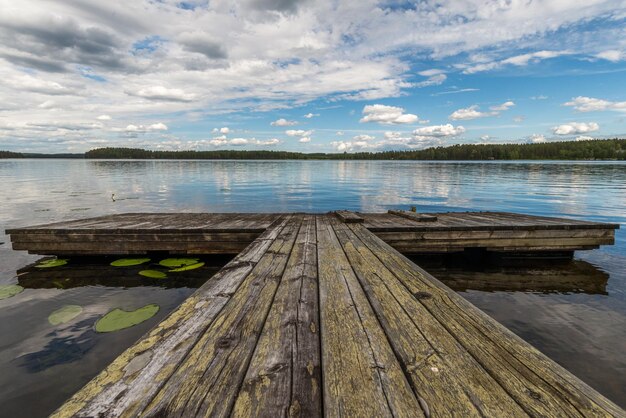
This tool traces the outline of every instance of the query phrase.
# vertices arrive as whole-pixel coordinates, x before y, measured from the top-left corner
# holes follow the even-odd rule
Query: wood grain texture
[[[304,219],[268,316],[237,398],[232,415],[238,417],[277,417],[281,416],[300,417],[322,417],[321,366],[318,309],[317,253],[316,240],[315,215],[306,215]]]
[[[153,330],[128,349],[110,365],[71,398],[51,416],[57,417],[84,416],[97,416],[102,414],[106,416],[137,415],[162,387],[216,316],[231,298],[243,281],[266,253],[276,237],[280,234],[290,217],[278,220],[245,251],[232,260],[218,273],[209,280]]]
[[[237,395],[237,389],[242,383],[250,361],[285,269],[302,221],[302,215],[294,215],[242,283],[232,297],[191,350],[165,385],[142,412],[143,415],[175,417],[200,416],[222,417],[230,415]]]
[[[419,295],[428,294],[427,298],[419,297],[419,301],[459,342],[530,416],[626,416],[624,411],[537,350],[455,293],[433,277],[396,251],[389,251],[389,246],[371,234],[365,234],[353,225],[349,227],[359,236],[411,293]]]
[[[351,229],[345,225],[335,224],[334,228],[346,254],[373,307],[378,318],[415,391],[426,405],[433,416],[526,416],[524,412],[493,378],[472,357],[443,326],[394,275]],[[363,237],[373,236],[371,232],[358,227]]]
[[[356,277],[326,216],[317,216],[318,268],[320,291],[320,326],[321,324],[324,406],[325,415],[331,417],[347,416],[352,417],[388,417],[403,416],[410,417],[423,415],[421,406],[406,377]]]
[[[363,223],[364,219],[356,213],[351,211],[343,210],[339,210],[334,212],[334,213],[337,217],[339,219],[344,223]]]
[[[168,214],[122,214],[8,230],[14,250],[25,250],[32,254],[54,255],[143,254],[154,251],[166,251],[172,254],[238,254],[274,221],[279,214],[172,213]],[[481,248],[499,252],[583,250],[614,243],[614,231],[619,225],[555,218],[541,217],[499,212],[460,212],[426,215],[403,211],[391,211],[387,213],[357,213],[343,210],[333,213],[345,223],[362,223],[399,251],[407,253],[459,252],[469,248]]]
[[[406,218],[413,221],[420,222],[434,222],[438,219],[436,215],[432,214],[422,214],[409,211],[389,210],[388,213],[394,215]]]
[[[450,240],[486,240],[503,246],[498,240],[522,241],[527,240],[543,241],[543,248],[564,247],[593,238],[599,240],[613,238],[612,232],[594,223],[594,228],[575,229],[576,222],[560,229],[535,229],[537,218],[498,213],[465,213],[443,216],[432,224],[459,226],[510,226],[512,217],[525,229],[418,231],[407,228],[408,240],[392,228],[417,223],[406,218],[363,214],[365,223],[344,223],[333,213],[322,215],[250,215],[204,214],[194,221],[192,214],[170,219],[173,228],[193,227],[242,230],[260,222],[271,222],[264,232],[162,322],[117,359],[52,415],[58,417],[175,416],[339,417],[506,416],[626,416],[625,412],[408,260],[366,227],[369,223],[385,230],[383,238],[401,245],[428,238],[435,248],[444,248],[442,233]],[[98,231],[90,244],[97,244],[104,235],[98,235],[120,221],[133,234],[150,236],[149,229],[158,231],[158,219],[134,214],[119,218],[110,217],[72,222]],[[198,237],[216,233],[227,242],[207,240],[206,246],[221,242],[242,245],[230,239],[232,232],[195,232]],[[543,225],[562,226],[561,220],[540,219]],[[61,234],[48,234],[48,245],[62,240]],[[166,241],[187,244],[185,239]],[[92,233],[78,232],[71,240],[83,235]],[[549,232],[559,232],[550,239]]]

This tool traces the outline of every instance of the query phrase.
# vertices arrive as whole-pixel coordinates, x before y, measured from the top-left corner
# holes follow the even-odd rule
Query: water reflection
[[[16,271],[39,257],[13,251],[3,229],[36,224],[128,212],[323,212],[339,209],[379,212],[416,205],[419,211],[505,211],[621,223],[623,229],[616,231],[616,245],[577,254],[578,261],[566,267],[532,265],[526,270],[517,267],[486,267],[465,272],[446,267],[434,273],[483,310],[613,400],[626,407],[626,223],[626,162],[449,162],[375,161],[124,161],[60,160],[0,160],[0,261],[0,285],[19,283],[27,289],[18,295],[0,302],[0,402],[5,416],[36,416],[46,413],[35,408],[39,403],[53,409],[185,298],[199,282],[177,280],[163,282],[96,267],[78,266],[66,275],[49,272],[49,281],[41,271],[17,275]],[[71,327],[88,318],[94,321],[115,307],[134,309],[155,302],[162,308],[154,318],[139,326],[106,335]],[[67,327],[51,327],[46,316],[63,305],[83,305],[84,313]],[[80,361],[65,362],[55,351],[65,343],[83,338],[97,343],[77,349]],[[28,373],[24,365],[38,362],[50,366],[36,373]]]
[[[478,264],[456,259],[446,258],[441,258],[437,261],[424,258],[413,260],[445,284],[454,290],[462,292],[472,291],[493,292],[520,292],[543,293],[580,293],[602,295],[608,295],[607,288],[609,274],[589,263],[580,260],[551,262],[546,261],[542,262],[535,261],[515,262],[514,265]]]
[[[89,258],[73,258],[70,265],[47,270],[29,267],[18,270],[18,284],[27,289],[68,289],[87,286],[99,286],[129,288],[138,287],[158,287],[166,289],[173,288],[198,288],[210,277],[214,275],[221,267],[228,262],[229,258],[220,256],[206,256],[201,259],[205,264],[204,268],[188,271],[183,274],[171,274],[166,278],[151,278],[140,275],[139,271],[149,269],[149,264],[123,268],[112,268],[109,263],[116,258],[109,257]]]
[[[155,279],[139,276],[139,271],[150,268],[168,271],[157,263],[161,258],[154,258],[152,262],[136,266],[115,268],[110,266],[113,257],[70,258],[68,264],[58,267],[42,269],[30,266],[14,271],[17,283],[25,289],[21,294],[0,301],[0,398],[2,405],[1,416],[46,416],[79,389],[116,357],[174,309],[227,262],[227,257],[200,257],[206,264],[201,268],[178,273],[168,273],[166,279]],[[155,304],[160,307],[156,315],[134,326],[113,332],[101,333],[95,331],[95,323],[108,312],[116,308],[133,311],[147,304]],[[81,307],[77,316],[69,316],[60,323],[50,320],[51,314],[68,305]]]

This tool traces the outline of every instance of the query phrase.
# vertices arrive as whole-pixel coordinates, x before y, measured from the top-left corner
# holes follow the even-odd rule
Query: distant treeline
[[[89,151],[84,154],[23,154],[4,151],[0,151],[0,158],[78,158],[101,159],[232,159],[249,160],[253,159],[266,160],[422,160],[586,160],[626,160],[626,139],[549,142],[534,144],[466,144],[417,150],[345,153],[304,153],[281,151],[257,150],[250,151],[234,150],[192,151],[158,151],[130,148],[102,148]]]
[[[467,144],[430,148],[422,150],[343,153],[303,153],[280,151],[268,151],[264,150],[252,151],[227,150],[221,151],[156,151],[128,148],[104,148],[92,150],[85,154],[85,158],[114,159],[271,159],[289,159],[302,160],[306,159],[349,160],[516,160],[520,159],[535,160],[582,160],[607,159],[626,160],[626,139],[549,142],[534,144]]]
[[[23,158],[23,154],[19,153],[12,152],[8,151],[1,151],[0,149],[0,158]]]

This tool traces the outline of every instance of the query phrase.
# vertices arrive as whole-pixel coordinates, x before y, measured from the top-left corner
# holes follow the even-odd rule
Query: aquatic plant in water
[[[165,267],[171,268],[175,268],[192,265],[198,263],[199,260],[196,258],[168,258],[166,259],[162,260],[158,263]]]
[[[162,279],[167,278],[167,274],[163,272],[156,270],[143,270],[139,272],[139,275],[141,275],[145,277],[157,279]]]
[[[199,262],[194,264],[184,266],[174,269],[169,270],[169,272],[182,272],[190,270],[193,270],[201,267],[204,266],[205,263],[203,262]]]
[[[150,261],[150,258],[126,258],[124,259],[119,259],[114,261],[110,263],[110,265],[116,267],[120,267],[133,266],[143,264]]]
[[[48,319],[49,323],[54,326],[64,323],[68,322],[75,318],[82,313],[83,309],[81,306],[75,305],[66,305],[50,313]]]
[[[14,296],[22,292],[25,289],[21,286],[17,285],[13,284],[15,285],[4,285],[0,286],[0,300],[9,298]]]
[[[46,260],[39,263],[39,264],[35,265],[36,268],[51,268],[66,265],[68,261],[67,259],[49,259],[51,260]]]
[[[159,310],[159,306],[155,304],[150,304],[133,311],[127,311],[117,308],[109,312],[97,321],[95,325],[95,330],[100,333],[112,332],[128,328],[141,323],[153,317]]]

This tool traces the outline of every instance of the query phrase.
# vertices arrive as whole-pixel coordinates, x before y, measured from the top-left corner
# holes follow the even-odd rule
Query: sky
[[[107,146],[169,150],[264,149],[309,152],[345,152],[414,149],[465,143],[526,143],[626,136],[626,0],[441,0],[437,1],[303,0],[104,0],[0,0],[0,149],[24,152],[81,152]]]

